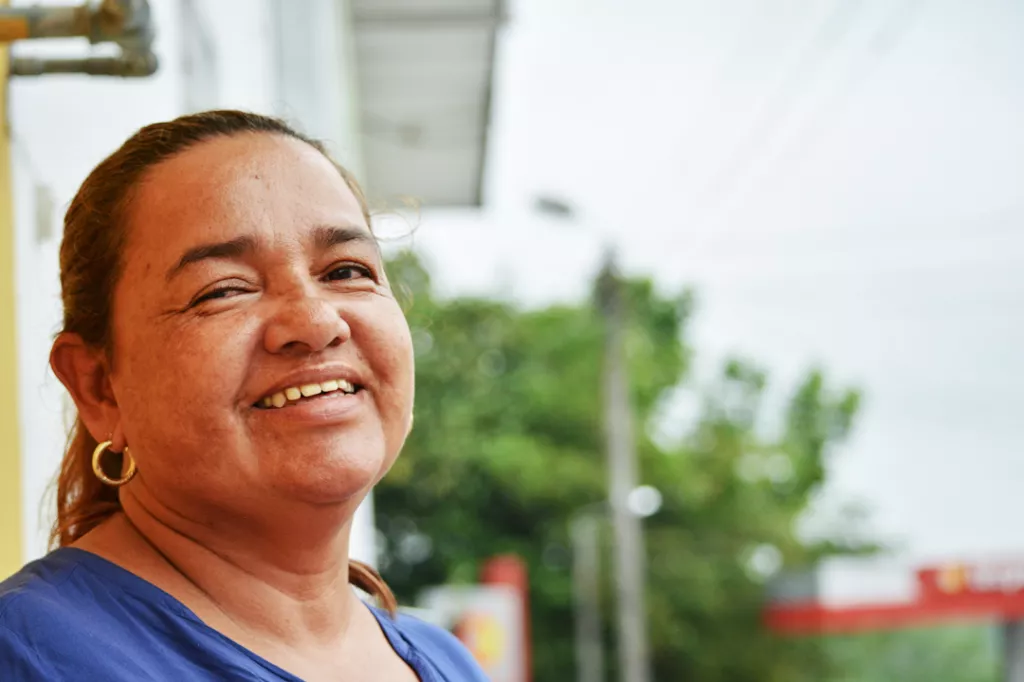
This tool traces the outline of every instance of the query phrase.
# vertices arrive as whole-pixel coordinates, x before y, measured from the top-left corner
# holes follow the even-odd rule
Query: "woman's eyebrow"
[[[363,242],[371,244],[376,248],[378,246],[377,241],[371,232],[364,227],[352,225],[341,226],[327,225],[321,225],[314,228],[312,232],[312,242],[317,249],[322,251],[338,245],[353,242]]]
[[[245,235],[226,241],[199,245],[188,249],[165,275],[168,282],[188,266],[209,259],[237,259],[256,250],[258,241],[254,236]],[[377,241],[369,230],[360,226],[344,226],[320,225],[312,229],[312,242],[317,249],[323,251],[338,245],[353,242],[365,242],[373,245],[376,250],[378,246]]]
[[[166,280],[170,281],[185,268],[193,264],[210,259],[236,259],[255,250],[258,242],[255,237],[246,235],[222,242],[199,245],[186,250],[173,267],[166,273]]]

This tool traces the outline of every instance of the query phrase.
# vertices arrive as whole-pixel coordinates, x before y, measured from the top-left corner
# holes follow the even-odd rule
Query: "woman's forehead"
[[[236,238],[245,235],[261,238],[307,239],[313,237],[312,232],[326,225],[363,228],[369,231],[360,202],[332,163],[317,150],[299,140],[269,134],[246,134],[203,142],[151,169],[134,197],[129,216],[129,243],[142,248],[172,249],[195,242]]]

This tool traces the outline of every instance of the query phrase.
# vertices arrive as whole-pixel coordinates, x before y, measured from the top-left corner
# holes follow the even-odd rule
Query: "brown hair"
[[[127,208],[144,175],[156,165],[204,141],[248,133],[281,135],[307,143],[332,161],[360,203],[369,226],[370,216],[366,197],[352,175],[330,158],[323,144],[305,136],[279,119],[235,110],[217,110],[188,115],[142,128],[94,169],[80,187],[66,212],[60,254],[60,271],[64,316],[62,332],[77,334],[89,345],[111,353],[111,312],[114,289],[121,273],[121,257],[125,241]],[[56,482],[57,517],[50,536],[50,546],[67,546],[121,509],[117,489],[104,485],[91,471],[91,455],[97,443],[77,416]],[[372,596],[393,615],[397,610],[396,598],[378,573],[369,565],[352,560],[349,565],[349,582]]]

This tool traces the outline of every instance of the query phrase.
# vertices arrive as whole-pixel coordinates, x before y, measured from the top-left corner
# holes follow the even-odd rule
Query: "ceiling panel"
[[[394,18],[420,16],[424,17],[431,16],[439,19],[474,16],[494,16],[500,8],[495,0],[356,0],[351,3],[355,20],[363,20],[381,18]]]
[[[373,199],[385,201],[411,197],[424,206],[479,206],[490,113],[490,101],[496,32],[502,16],[501,0],[368,0],[352,3],[367,190]]]

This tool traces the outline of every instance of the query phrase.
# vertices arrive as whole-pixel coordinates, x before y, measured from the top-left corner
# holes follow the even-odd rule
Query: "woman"
[[[143,128],[91,173],[68,208],[60,256],[64,327],[52,346],[51,366],[77,405],[78,416],[58,481],[58,513],[53,538],[59,548],[0,584],[0,680],[290,680],[477,681],[485,676],[452,635],[397,613],[393,596],[372,569],[347,559],[354,510],[396,459],[413,422],[413,357],[409,329],[388,284],[362,192],[348,174],[329,160],[322,147],[276,120],[233,110],[193,115]],[[374,595],[384,610],[363,605],[351,585]]]

